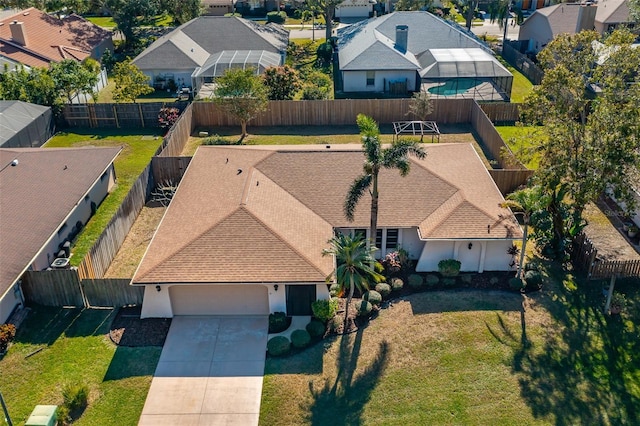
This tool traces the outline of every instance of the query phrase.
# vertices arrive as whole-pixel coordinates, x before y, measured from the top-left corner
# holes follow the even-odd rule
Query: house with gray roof
[[[4,323],[16,307],[23,302],[21,287],[21,279],[26,270],[46,270],[56,259],[62,250],[64,262],[60,262],[60,266],[68,265],[68,254],[63,250],[65,242],[72,240],[86,223],[115,184],[115,172],[113,163],[122,148],[30,148],[0,149],[0,215],[1,219],[0,235],[0,324]]]
[[[150,78],[150,83],[160,90],[173,86],[192,87],[197,91],[203,84],[211,82],[228,68],[253,68],[258,73],[262,73],[267,67],[284,65],[289,34],[282,26],[275,24],[262,25],[237,17],[209,16],[201,16],[184,24],[157,40],[135,58],[133,62],[142,72]]]
[[[337,46],[339,75],[336,82],[336,92],[347,96],[351,93],[374,96],[406,96],[415,91],[429,91],[434,97],[473,98],[481,100],[509,101],[513,76],[494,56],[490,49],[471,34],[456,24],[442,19],[428,12],[414,11],[410,12],[397,12],[364,21],[338,30]]]
[[[628,0],[601,0],[594,3],[562,3],[537,10],[524,21],[520,27],[518,40],[527,42],[527,51],[538,53],[559,34],[575,34],[583,30],[595,30],[602,34],[612,31],[619,26],[632,23],[629,10]]]

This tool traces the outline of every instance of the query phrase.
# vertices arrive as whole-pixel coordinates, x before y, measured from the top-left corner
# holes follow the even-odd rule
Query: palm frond
[[[359,177],[353,182],[345,199],[343,209],[346,217],[348,221],[353,221],[354,217],[354,213],[358,203],[361,198],[370,186],[371,185],[372,177],[370,174],[366,174]]]
[[[379,130],[378,125],[374,119],[366,115],[362,114],[358,114],[356,121],[359,128],[360,132],[363,136],[372,137],[370,136],[376,137],[380,134]]]

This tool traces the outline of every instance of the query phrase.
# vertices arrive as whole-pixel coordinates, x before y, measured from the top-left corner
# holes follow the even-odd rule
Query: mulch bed
[[[110,327],[109,336],[112,341],[117,345],[130,347],[151,346],[163,346],[171,323],[171,318],[158,318],[140,319],[141,307],[137,306],[120,308]]]

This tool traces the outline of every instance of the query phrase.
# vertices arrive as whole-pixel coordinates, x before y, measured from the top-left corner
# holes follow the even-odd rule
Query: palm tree
[[[528,228],[531,222],[532,213],[542,209],[545,204],[545,196],[543,195],[540,187],[536,186],[535,187],[527,188],[509,194],[506,200],[500,206],[518,211],[523,217],[524,230],[523,232],[522,247],[516,276],[522,278],[523,265],[528,237]]]
[[[357,123],[360,130],[365,157],[364,173],[355,179],[350,188],[344,203],[344,212],[347,220],[353,221],[355,210],[359,200],[368,189],[371,195],[371,211],[370,230],[371,246],[375,245],[377,230],[378,202],[379,195],[378,188],[378,175],[381,168],[399,169],[401,176],[406,176],[410,170],[409,153],[420,159],[427,157],[424,149],[418,142],[406,140],[398,140],[389,147],[383,148],[379,138],[379,129],[377,123],[370,117],[360,113],[357,117]]]
[[[522,24],[524,17],[520,8],[516,6],[514,0],[494,0],[489,5],[488,10],[491,23],[498,22],[499,28],[503,29],[503,46],[507,39],[508,21],[512,13],[515,15],[516,23],[518,25]]]
[[[345,310],[344,331],[347,332],[349,306],[353,297],[355,288],[357,288],[361,291],[369,289],[369,283],[382,281],[383,276],[375,271],[372,266],[374,263],[373,254],[376,250],[374,246],[367,247],[365,239],[360,235],[351,236],[338,233],[329,241],[331,247],[322,251],[323,256],[328,255],[335,255],[336,267],[335,272],[327,277],[327,281],[331,281],[335,277],[336,282],[340,288],[340,292],[348,291],[348,295]]]

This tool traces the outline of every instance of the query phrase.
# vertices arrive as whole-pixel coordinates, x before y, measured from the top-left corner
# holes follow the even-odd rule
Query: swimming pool
[[[478,84],[478,81],[469,79],[459,79],[457,80],[449,80],[444,83],[444,85],[436,86],[432,87],[427,90],[434,95],[447,96],[453,96],[464,93]]]

